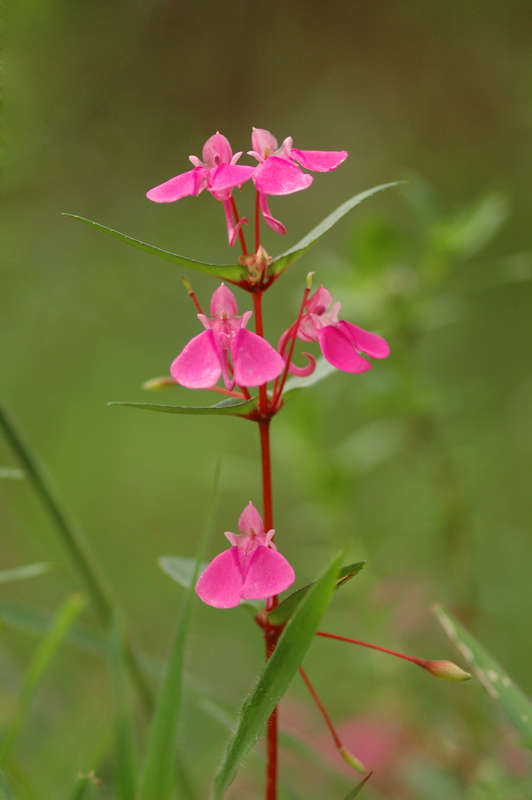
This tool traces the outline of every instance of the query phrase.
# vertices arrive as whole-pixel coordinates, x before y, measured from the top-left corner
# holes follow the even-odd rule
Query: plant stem
[[[372,649],[398,657],[421,666],[422,659],[417,658],[400,653],[389,649],[368,643],[363,641],[328,633],[319,631],[315,632],[317,636],[329,638],[359,645],[367,648]]]
[[[255,218],[255,249],[257,253],[260,246],[260,195],[258,191],[256,193]]]
[[[253,298],[255,317],[256,334],[264,339],[262,312],[262,297],[263,291],[253,293]],[[266,416],[269,410],[268,405],[267,389],[266,384],[259,386],[259,408],[262,414]]]
[[[243,231],[241,226],[239,233],[239,237],[242,249],[243,255],[249,255],[246,247],[245,239]],[[233,195],[231,195],[231,206],[234,214],[235,220],[235,225],[237,225],[240,220],[235,201]]]

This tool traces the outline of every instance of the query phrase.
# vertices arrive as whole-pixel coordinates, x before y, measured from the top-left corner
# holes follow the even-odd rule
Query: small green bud
[[[360,761],[350,752],[342,745],[338,748],[338,752],[347,764],[357,771],[363,774],[366,773],[366,769]]]
[[[434,676],[443,680],[451,682],[458,682],[471,679],[471,675],[463,670],[455,664],[449,661],[441,660],[420,660],[419,665]]]
[[[312,288],[312,279],[315,273],[315,272],[312,271],[307,274],[306,281],[306,285],[309,290]]]
[[[141,388],[149,391],[158,390],[170,387],[176,386],[177,384],[173,378],[164,376],[165,377],[154,378],[147,381],[143,383]]]
[[[181,275],[181,279],[186,290],[189,295],[191,295],[194,293],[190,282],[187,277]]]

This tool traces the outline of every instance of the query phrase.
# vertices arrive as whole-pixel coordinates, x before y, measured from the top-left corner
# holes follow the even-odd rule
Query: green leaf
[[[451,640],[469,664],[472,670],[492,699],[498,703],[521,734],[529,748],[532,748],[532,702],[506,673],[501,666],[464,626],[459,623],[441,604],[432,608],[438,620]]]
[[[20,469],[16,468],[4,467],[0,467],[0,479],[14,480],[18,480],[24,478],[24,471]]]
[[[172,794],[174,782],[174,761],[176,748],[177,722],[181,703],[184,655],[191,615],[193,592],[213,520],[215,499],[218,485],[220,468],[218,463],[216,470],[214,484],[204,533],[201,539],[194,573],[186,596],[183,610],[176,634],[167,669],[163,681],[150,731],[145,764],[140,787],[139,800],[169,800]]]
[[[192,585],[194,572],[195,572],[196,559],[182,557],[168,556],[164,556],[159,559],[159,565],[163,571],[183,587],[187,589]],[[241,599],[239,606],[247,607],[254,615],[264,607],[264,601]],[[201,562],[198,575],[208,567],[208,562]]]
[[[0,765],[4,765],[12,751],[28,710],[35,691],[53,659],[59,646],[77,617],[86,605],[86,599],[79,593],[69,598],[59,612],[52,627],[37,649],[26,673],[19,696],[17,711],[0,749]]]
[[[289,685],[312,642],[330,601],[339,570],[342,552],[331,563],[323,575],[310,589],[285,628],[272,655],[267,662],[255,687],[243,705],[237,730],[231,737],[223,763],[215,778],[213,789],[214,800],[221,800],[225,791],[234,779],[239,764],[258,739],[268,719]]]
[[[178,406],[155,404],[136,402],[121,402],[119,401],[109,402],[107,406],[125,406],[166,413],[177,414],[202,415],[222,415],[245,416],[253,411],[257,408],[257,399],[241,400],[234,398],[230,398],[215,405],[207,407],[196,407]]]
[[[34,563],[36,564],[27,565],[7,570],[0,571],[0,584],[4,584],[29,579],[50,573],[55,569],[54,565],[47,563]]]
[[[360,792],[364,786],[369,780],[374,772],[371,772],[358,784],[354,788],[343,800],[353,800]]]
[[[325,379],[338,370],[324,358],[321,357],[317,359],[315,370],[309,376],[305,377],[292,376],[287,380],[283,389],[282,396],[287,399],[286,395],[298,392],[298,390],[307,388]]]
[[[65,213],[64,216],[70,217],[86,224],[134,247],[166,260],[187,268],[214,276],[231,283],[238,283],[248,279],[249,275],[248,269],[241,265],[217,265],[200,262],[169,252],[135,239],[98,223],[76,215]]]
[[[3,774],[0,771],[0,800],[15,800],[15,797],[12,792]]]
[[[314,581],[297,590],[284,599],[275,609],[268,613],[268,617],[271,623],[278,625],[283,623],[292,615],[299,604],[316,581]],[[359,561],[343,566],[339,571],[336,577],[336,583],[335,588],[337,588],[361,571],[367,562]]]
[[[0,596],[0,617],[9,627],[40,636],[47,636],[54,623],[53,616],[48,612],[17,601],[10,600]],[[89,652],[100,655],[107,655],[108,647],[106,638],[101,632],[78,626],[73,626],[66,632],[65,641]]]
[[[93,800],[98,797],[100,781],[96,777],[93,770],[91,772],[85,775],[79,774],[69,795],[69,800]]]
[[[329,215],[315,228],[294,246],[284,253],[273,259],[268,269],[268,275],[273,277],[277,276],[304,254],[313,244],[350,211],[357,206],[370,197],[388,188],[404,185],[407,181],[398,181],[385,184],[372,188],[356,195],[345,202]]]
[[[122,626],[118,619],[114,619],[114,624],[110,632],[110,660],[114,706],[115,750],[116,766],[115,770],[117,789],[118,800],[134,800],[136,789],[136,775],[133,714],[129,689],[126,648]]]

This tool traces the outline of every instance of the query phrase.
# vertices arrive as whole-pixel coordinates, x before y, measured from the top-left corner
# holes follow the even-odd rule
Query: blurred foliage
[[[349,542],[348,560],[366,559],[369,565],[333,599],[325,628],[427,657],[455,657],[427,610],[434,601],[444,600],[530,694],[531,642],[524,634],[532,611],[529,566],[532,556],[530,475],[532,446],[530,182],[531,21],[529,0],[389,3],[377,0],[338,5],[287,0],[281,14],[250,1],[126,0],[81,4],[72,0],[22,0],[5,8],[5,139],[0,279],[0,373],[6,402],[57,483],[60,494],[84,531],[140,642],[155,681],[183,600],[183,591],[156,566],[160,555],[195,556],[216,455],[222,454],[221,496],[214,531],[234,530],[236,508],[259,496],[258,444],[250,426],[238,419],[183,418],[105,406],[109,400],[148,400],[139,386],[149,377],[163,374],[198,324],[176,269],[75,224],[60,212],[80,214],[184,256],[229,264],[221,209],[206,196],[162,208],[145,201],[144,191],[182,170],[216,128],[245,151],[251,126],[264,126],[302,148],[349,149],[350,159],[332,175],[318,176],[309,192],[272,200],[272,210],[288,227],[286,243],[267,232],[266,249],[274,255],[291,246],[345,198],[377,183],[409,177],[403,193],[373,198],[288,272],[265,299],[266,331],[274,341],[293,317],[309,270],[343,303],[341,316],[387,337],[393,354],[363,377],[335,374],[306,392],[296,392],[273,426],[276,531],[302,585],[318,576],[334,551]],[[450,687],[386,656],[319,640],[305,661],[317,689],[350,748],[376,771],[359,796],[400,800],[435,798],[524,800],[531,795],[530,760],[477,684]],[[111,690],[89,611],[67,641],[98,644],[89,651],[63,645],[36,692],[7,777],[18,800],[69,797],[79,768],[101,778],[99,797],[113,797]],[[0,441],[0,477],[22,479],[0,481],[1,571],[43,561],[65,568],[36,580],[2,585],[0,673],[0,734],[7,730],[37,641],[29,630],[45,630],[49,616],[77,586],[46,517],[4,443]],[[180,741],[183,784],[204,797],[228,731],[204,704],[222,704],[231,718],[262,665],[262,643],[243,610],[221,613],[199,605],[194,609]],[[344,797],[353,787],[351,773],[339,761],[302,684],[295,681],[281,710],[281,726],[293,740],[283,753],[282,797]],[[237,796],[254,796],[263,776],[260,750],[237,780]],[[205,276],[194,276],[194,288],[205,304],[214,285]],[[135,720],[138,741],[146,743],[146,718],[139,704]],[[177,406],[191,403],[191,394],[180,387],[169,392]],[[198,394],[193,403],[212,405],[210,394]],[[243,188],[239,211],[253,200]],[[209,556],[221,548],[215,534]]]

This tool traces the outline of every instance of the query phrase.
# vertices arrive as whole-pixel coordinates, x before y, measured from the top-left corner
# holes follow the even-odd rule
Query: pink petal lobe
[[[232,150],[229,142],[227,138],[218,132],[205,141],[202,153],[204,163],[206,167],[211,168],[215,167],[222,163],[230,163],[232,156]]]
[[[288,588],[295,580],[294,571],[286,559],[279,553],[265,546],[259,546],[252,556],[241,591],[241,596],[246,599],[263,599],[279,593]]]
[[[210,304],[210,312],[212,317],[222,318],[224,314],[228,317],[233,317],[237,315],[238,311],[237,303],[234,294],[222,283],[213,293]]]
[[[284,370],[284,361],[278,352],[263,338],[241,327],[230,349],[234,368],[234,377],[237,384],[244,387],[259,386],[277,377]]]
[[[263,159],[267,157],[267,155],[273,154],[278,148],[278,143],[274,136],[268,131],[264,129],[253,128],[251,140],[252,140],[252,149]]]
[[[284,225],[272,215],[269,209],[267,201],[267,196],[263,193],[259,193],[259,200],[261,212],[265,221],[271,229],[278,234],[283,235],[286,233],[286,229]]]
[[[372,357],[379,358],[385,358],[390,354],[390,349],[386,340],[376,334],[371,333],[351,323],[344,321],[340,321],[338,327],[353,343],[356,349],[363,352]]]
[[[371,364],[369,363],[358,354],[349,338],[337,328],[333,326],[327,326],[318,331],[318,340],[324,357],[331,364],[342,371],[353,373],[359,373],[367,371],[371,368]]]
[[[283,195],[293,193],[308,188],[313,181],[312,176],[304,174],[297,166],[282,158],[271,156],[257,168],[254,180],[257,190],[262,193],[270,195]]]
[[[289,155],[293,158],[304,168],[312,171],[323,172],[331,171],[337,168],[348,156],[347,151],[312,151],[292,149]]]
[[[242,597],[241,592],[243,584],[243,577],[239,566],[236,547],[232,547],[216,556],[199,578],[196,588],[197,595],[207,604],[217,608],[232,608],[238,606]]]
[[[264,533],[264,527],[262,519],[259,513],[251,501],[250,501],[240,516],[238,525],[240,533],[248,533],[253,529],[256,534],[260,534]]]
[[[148,199],[159,203],[176,201],[186,196],[190,196],[198,194],[202,183],[205,171],[202,167],[197,167],[192,170],[181,174],[159,185],[148,191],[146,195]]]
[[[289,368],[289,373],[296,376],[301,377],[306,377],[314,372],[316,365],[316,360],[313,355],[306,352],[302,352],[301,356],[304,356],[307,360],[307,366],[303,367],[298,367],[291,361]]]
[[[180,384],[188,388],[210,388],[216,384],[222,372],[220,357],[217,350],[212,330],[206,330],[195,337],[187,344],[181,353],[173,362],[170,369],[172,377]]]
[[[240,187],[255,174],[257,167],[242,165],[232,165],[224,163],[212,171],[209,180],[209,190],[212,192],[217,192],[236,187]]]

